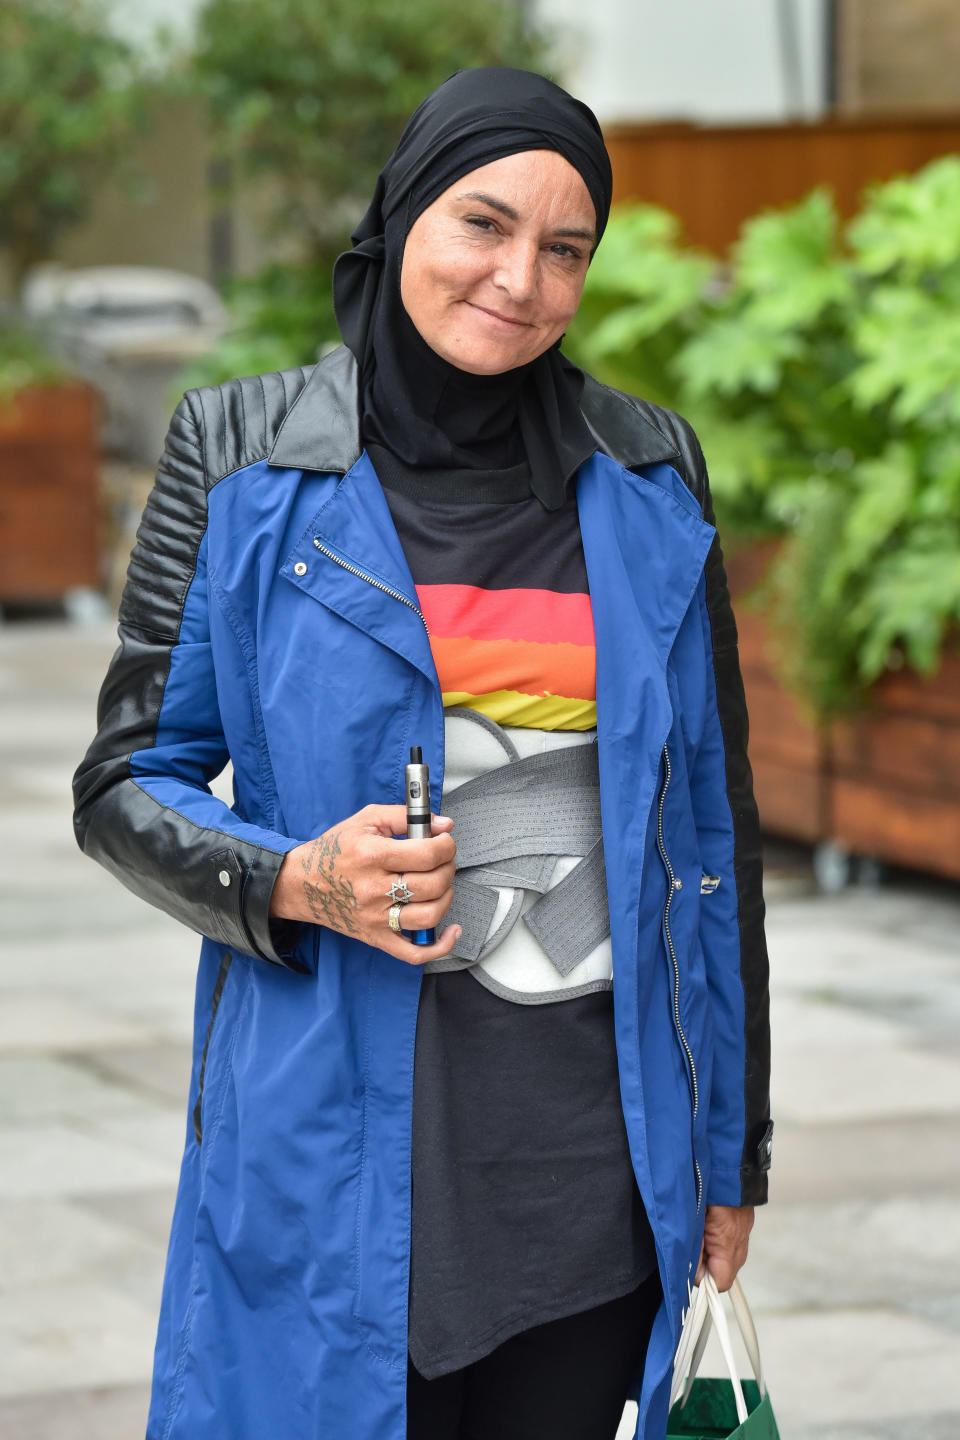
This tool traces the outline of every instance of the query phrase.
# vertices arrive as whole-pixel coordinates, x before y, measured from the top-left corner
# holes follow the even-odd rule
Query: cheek
[[[455,242],[445,244],[442,239],[429,246],[422,247],[410,263],[405,259],[401,272],[401,297],[409,310],[408,300],[432,311],[464,296],[483,280],[491,268],[489,258],[485,255]]]
[[[575,315],[579,305],[583,287],[583,277],[565,275],[551,278],[543,292],[544,312],[548,322],[559,331],[563,330]]]

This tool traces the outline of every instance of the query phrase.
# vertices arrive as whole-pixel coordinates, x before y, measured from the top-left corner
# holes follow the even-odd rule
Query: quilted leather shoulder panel
[[[290,408],[303,389],[314,367],[298,367],[288,370],[232,380],[220,386],[202,387],[188,392],[185,398],[196,420],[207,489],[225,476],[266,457]]]

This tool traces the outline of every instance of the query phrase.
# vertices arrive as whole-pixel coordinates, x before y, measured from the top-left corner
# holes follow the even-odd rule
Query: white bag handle
[[[739,1424],[743,1424],[749,1416],[733,1352],[726,1315],[715,1281],[708,1271],[705,1277],[692,1293],[676,1355],[670,1401],[671,1406],[682,1396],[682,1405],[686,1404],[699,1368],[712,1324],[716,1329],[719,1343],[733,1389]],[[765,1394],[756,1328],[739,1280],[735,1279],[729,1293],[734,1313],[761,1396]]]
[[[691,1290],[688,1284],[688,1305],[675,1357],[670,1403],[671,1408],[682,1391],[687,1373],[696,1371],[709,1330],[709,1312],[704,1287],[698,1287]]]
[[[728,1293],[741,1335],[754,1375],[761,1398],[766,1394],[766,1388],[763,1376],[758,1337],[752,1314],[738,1278],[735,1278]]]

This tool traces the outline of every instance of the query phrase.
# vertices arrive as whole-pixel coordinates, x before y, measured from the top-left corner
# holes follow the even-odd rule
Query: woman
[[[116,654],[101,694],[100,731],[76,778],[79,843],[135,890],[202,933],[188,1133],[164,1287],[148,1435],[421,1440],[612,1437],[627,1393],[640,1399],[638,1436],[663,1435],[671,1362],[683,1305],[701,1255],[725,1287],[741,1262],[768,1164],[766,973],[757,842],[736,644],[699,448],[684,421],[584,378],[558,351],[608,214],[611,170],[595,118],[542,77],[504,68],[460,72],[426,99],[410,121],[333,282],[345,347],[314,367],[187,394],[177,410],[131,562]],[[452,810],[424,840],[404,840],[403,773],[411,745],[420,745]],[[213,799],[206,784],[231,759],[235,805]],[[436,942],[417,949],[402,931],[436,927]]]

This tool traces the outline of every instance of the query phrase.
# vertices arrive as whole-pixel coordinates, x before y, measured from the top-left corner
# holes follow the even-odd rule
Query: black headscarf
[[[459,71],[420,103],[380,175],[371,204],[352,237],[354,248],[339,257],[332,278],[336,313],[343,340],[356,357],[360,368],[363,441],[389,450],[407,464],[424,469],[493,469],[528,461],[533,492],[551,511],[563,503],[566,481],[595,447],[579,408],[583,374],[559,353],[559,341],[535,361],[500,375],[473,375],[440,358],[421,337],[401,302],[400,277],[405,238],[419,215],[460,177],[501,157],[538,148],[559,152],[579,171],[593,201],[598,241],[608,218],[612,187],[610,164],[597,120],[589,108],[540,75],[508,68],[490,67]]]

